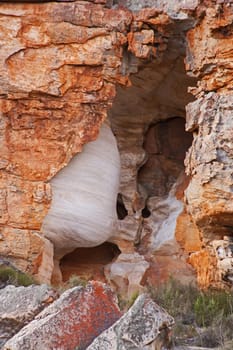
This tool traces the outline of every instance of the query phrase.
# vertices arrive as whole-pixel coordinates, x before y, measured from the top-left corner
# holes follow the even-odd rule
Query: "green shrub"
[[[152,298],[161,306],[165,308],[175,319],[174,333],[173,342],[178,345],[182,345],[186,344],[199,346],[212,347],[220,346],[224,349],[225,344],[233,339],[232,328],[233,330],[233,293],[224,291],[201,291],[192,285],[186,286],[171,278],[167,283],[158,288],[150,287],[148,288]]]
[[[164,308],[174,317],[184,316],[187,320],[187,323],[192,322],[194,315],[193,305],[199,293],[197,289],[191,285],[186,286],[171,278],[170,278],[168,282],[162,285],[158,288],[150,287],[148,289],[151,296],[158,304]],[[189,322],[189,317],[191,319]]]
[[[130,297],[126,297],[119,294],[118,295],[118,303],[120,310],[124,311],[125,312],[133,305],[139,295],[139,291],[135,291]]]
[[[28,286],[35,283],[34,279],[30,276],[20,271],[15,269],[12,267],[4,265],[0,265],[0,282],[2,282],[4,284],[12,284],[16,286]]]
[[[71,275],[67,283],[67,287],[70,288],[77,286],[79,286],[86,287],[86,286],[88,282],[88,281],[84,279],[77,275],[73,274],[74,275]]]
[[[207,292],[201,292],[196,299],[194,305],[194,310],[197,324],[202,327],[205,327],[211,325],[214,319],[218,317],[222,319],[223,318],[231,314],[232,314],[233,300],[233,296],[231,293],[220,291],[219,292],[213,291],[209,291]]]

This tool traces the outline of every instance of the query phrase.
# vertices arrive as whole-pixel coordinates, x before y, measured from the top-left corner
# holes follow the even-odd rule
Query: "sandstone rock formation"
[[[122,80],[118,72],[122,55],[122,46],[126,41],[127,26],[132,22],[132,14],[126,10],[115,11],[89,2],[71,3],[18,4],[1,3],[0,9],[1,21],[0,33],[2,40],[0,56],[0,66],[1,86],[0,90],[1,132],[1,221],[2,228],[1,254],[6,256],[21,268],[33,274],[37,273],[43,263],[44,242],[45,238],[41,237],[40,229],[51,202],[51,187],[48,180],[67,164],[74,154],[80,151],[83,144],[96,138],[101,124],[106,116],[106,112],[115,94],[113,81]],[[20,242],[22,249],[11,246],[11,240]],[[50,261],[46,263],[51,266],[53,257],[50,253]],[[127,80],[123,76],[122,81]]]
[[[218,269],[216,255],[212,247],[212,240],[222,240],[224,236],[232,236],[232,147],[232,120],[231,116],[232,102],[232,70],[231,66],[232,54],[232,27],[233,11],[232,4],[223,2],[216,4],[212,4],[208,7],[200,6],[199,11],[200,20],[197,26],[188,33],[188,54],[186,60],[187,71],[199,78],[197,89],[193,90],[198,99],[187,106],[187,130],[194,132],[194,141],[186,160],[186,168],[191,177],[191,181],[186,191],[186,197],[188,210],[199,229],[203,240],[203,249],[189,258],[198,272],[198,278],[202,287],[207,287],[212,284],[218,286],[225,284]],[[200,262],[205,255],[205,269],[200,269]]]
[[[85,350],[94,338],[104,330],[113,324],[116,320],[120,318],[121,314],[117,305],[115,297],[109,287],[99,282],[88,283],[87,288],[79,287],[75,287],[64,292],[58,300],[44,310],[31,322],[6,343],[3,349],[6,350],[26,349],[30,350],[53,349],[63,349],[72,350],[76,349]]]
[[[73,250],[78,247],[87,247],[96,246],[110,239],[117,229],[116,221],[117,223],[116,203],[119,184],[120,170],[120,163],[118,151],[114,136],[108,126],[105,125],[101,127],[100,133],[96,141],[91,142],[84,146],[82,153],[74,157],[67,167],[62,170],[51,181],[53,196],[51,207],[43,222],[42,230],[45,235],[54,245],[56,258],[60,258],[65,254]]]
[[[131,350],[142,349],[149,350],[156,349],[160,350],[169,348],[169,334],[175,320],[163,309],[153,302],[146,294],[140,296],[126,314],[113,325],[99,336],[94,341],[86,350],[116,350],[114,349]]]
[[[20,268],[34,275],[41,281],[50,281],[54,269],[59,270],[59,258],[66,252],[81,246],[98,245],[107,239],[118,245],[123,253],[138,251],[156,266],[155,254],[160,257],[169,255],[183,261],[187,258],[197,271],[199,284],[203,287],[232,285],[230,281],[224,281],[213,241],[232,236],[232,142],[231,138],[232,72],[232,32],[233,6],[231,2],[205,0],[201,1],[131,0],[112,0],[81,1],[77,0],[39,3],[0,3],[1,24],[0,29],[1,44],[0,51],[0,137],[1,143],[0,166],[0,253]],[[69,207],[58,199],[63,181],[58,180],[67,172],[71,171],[76,159],[91,158],[83,146],[97,138],[107,113],[120,151],[121,171],[118,199],[118,229],[114,230],[107,218],[114,218],[114,199],[117,193],[117,179],[111,174],[112,186],[108,194],[111,199],[111,209],[107,213],[105,204],[99,206],[101,214],[93,214],[87,195],[79,206],[79,213],[75,218],[79,223],[71,224],[73,209],[65,217],[70,221],[63,228],[64,216],[59,208]],[[80,222],[81,212],[88,206],[84,223]],[[106,182],[103,175],[97,186],[103,194],[102,184]],[[116,156],[116,149],[112,142],[108,150]],[[192,142],[183,169],[183,160]],[[96,230],[86,231],[96,222]],[[186,91],[189,86],[196,100]],[[98,230],[97,225],[105,222],[104,228]],[[167,271],[164,275],[169,275],[169,266],[165,258]],[[85,235],[81,234],[80,227],[85,227]],[[81,181],[87,181],[79,170]],[[184,119],[189,135],[184,132]],[[184,57],[186,62],[186,74],[183,63]],[[59,230],[64,233],[58,240]],[[55,261],[52,255],[55,244]],[[175,242],[181,242],[181,249]],[[188,177],[183,177],[184,169]]]
[[[105,275],[107,280],[109,284],[116,288],[118,292],[122,297],[130,300],[136,293],[142,292],[143,288],[141,284],[144,275],[146,271],[149,267],[149,263],[145,260],[143,256],[137,253],[121,253],[113,263],[106,265],[105,270]]]
[[[28,323],[40,312],[57,298],[57,292],[45,285],[32,285],[28,287],[17,287],[10,285],[0,290],[0,347],[2,348],[5,342],[9,339]]]

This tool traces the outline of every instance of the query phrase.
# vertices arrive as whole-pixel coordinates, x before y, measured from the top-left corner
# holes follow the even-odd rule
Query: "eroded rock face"
[[[233,6],[224,2],[218,5],[213,4],[204,9],[200,6],[201,19],[197,26],[188,33],[188,42],[187,69],[199,79],[198,88],[192,91],[197,95],[197,100],[187,106],[187,130],[194,132],[194,141],[186,160],[186,171],[193,177],[186,191],[187,208],[199,230],[201,234],[203,249],[190,256],[190,260],[198,272],[198,279],[202,288],[210,285],[225,286],[230,281],[224,281],[222,269],[212,245],[215,240],[223,240],[223,236],[232,236],[232,164],[233,159],[232,152],[233,145],[232,140],[232,70],[231,66],[232,54],[232,30]],[[229,268],[228,274],[232,274],[232,268]],[[203,260],[202,270],[199,266]]]
[[[97,246],[110,239],[117,229],[117,223],[116,202],[119,184],[120,170],[120,161],[116,142],[110,128],[106,125],[101,127],[100,133],[96,141],[91,142],[84,146],[82,153],[75,156],[66,168],[59,172],[59,174],[52,179],[51,184],[53,192],[53,197],[50,209],[43,222],[42,230],[46,237],[54,244],[55,250],[55,257],[59,258],[78,247],[88,247]]]
[[[66,283],[72,275],[80,276],[78,277],[88,280],[96,280],[106,282],[106,279],[104,273],[104,267],[108,264],[112,262],[120,253],[119,249],[116,245],[106,242],[97,247],[85,248],[78,248],[72,252],[66,255],[61,259],[60,263],[60,267],[62,274],[62,278]]]
[[[175,239],[176,219],[183,210],[183,193],[189,179],[183,176],[184,168],[183,160],[192,138],[191,134],[185,133],[184,127],[185,119],[185,104],[192,100],[192,96],[187,93],[186,88],[194,82],[186,76],[182,60],[184,53],[184,47],[182,41],[173,41],[171,37],[168,41],[168,47],[161,60],[144,66],[139,72],[132,77],[132,86],[126,90],[119,87],[110,115],[112,126],[118,142],[121,159],[120,201],[119,205],[122,211],[118,224],[119,230],[117,235],[113,236],[113,241],[118,244],[122,252],[127,254],[137,250],[147,258],[153,269],[163,273],[153,273],[163,280],[170,274],[171,264],[168,264],[167,255],[180,259],[181,253]],[[160,261],[154,257],[155,251],[160,255]],[[186,263],[187,275],[191,273]],[[182,262],[182,272],[185,268],[185,262]],[[162,256],[164,256],[164,266],[162,266]],[[131,241],[131,250],[128,246]]]
[[[114,349],[131,350],[142,349],[149,350],[156,349],[160,350],[169,348],[169,332],[174,323],[174,319],[163,309],[154,302],[146,295],[141,295],[125,315],[112,326],[95,339],[93,343],[86,350],[97,350],[101,349],[106,350],[116,350]]]
[[[104,1],[91,2],[74,1],[76,2],[50,2],[31,4],[1,3],[0,10],[1,20],[0,35],[1,39],[0,60],[0,109],[1,113],[0,134],[1,145],[0,164],[1,169],[0,188],[1,218],[0,223],[2,228],[1,245],[1,253],[22,269],[32,274],[40,270],[40,262],[44,243],[38,241],[38,245],[31,250],[31,245],[40,229],[50,206],[52,197],[50,179],[61,170],[82,147],[86,143],[95,139],[111,105],[115,92],[115,82],[128,85],[128,74],[137,66],[137,59],[132,59],[133,55],[139,58],[148,58],[158,52],[164,51],[163,40],[165,29],[169,23],[169,17],[154,9],[136,14],[125,8],[113,8]],[[154,17],[156,38],[153,30],[145,27]],[[12,238],[17,241],[19,236],[22,248],[10,244]],[[100,241],[111,235],[105,232]],[[30,246],[25,252],[24,246],[28,241]],[[159,51],[153,45],[156,40]]]
[[[185,131],[185,119],[180,117],[173,117],[175,118],[170,118],[162,122],[156,122],[150,126],[144,138],[144,142],[143,147],[147,155],[146,163],[139,169],[137,181],[139,186],[142,186],[148,194],[148,197],[162,197],[167,195],[178,178],[184,169],[184,160],[186,152],[192,144],[192,134]]]
[[[1,4],[0,12],[2,25],[0,31],[3,45],[0,54],[1,98],[0,102],[1,116],[1,224],[4,229],[1,244],[7,249],[1,249],[1,254],[12,257],[13,262],[30,273],[34,273],[34,266],[40,259],[42,243],[33,252],[18,248],[18,256],[14,248],[9,245],[9,234],[15,241],[19,237],[23,248],[27,242],[25,237],[34,242],[35,231],[40,230],[43,219],[47,212],[52,198],[50,185],[47,181],[69,162],[73,155],[81,150],[83,144],[96,138],[101,124],[106,115],[106,110],[114,95],[114,87],[111,76],[117,74],[120,58],[114,48],[115,44],[124,41],[124,35],[107,28],[96,16],[94,22],[86,15],[96,10],[101,17],[109,11],[100,6],[88,3],[73,3],[21,4]],[[111,13],[112,25],[120,28],[123,32],[132,19],[130,12],[121,10],[121,18],[115,18],[117,23],[113,24],[115,12]],[[91,29],[92,24],[98,28]],[[112,50],[112,56],[107,54]]]
[[[232,161],[233,154],[232,149],[233,145],[232,140],[232,130],[233,126],[232,115],[232,109],[233,97],[231,94],[225,95],[210,93],[204,97],[199,99],[187,107],[187,128],[196,132],[195,141],[186,160],[187,166],[187,170],[192,176],[192,180],[186,192],[186,196],[189,204],[188,208],[199,227],[201,227],[206,238],[223,237],[224,234],[231,234],[233,225],[232,217],[233,211],[231,203],[233,198]]]
[[[31,230],[26,230],[8,227],[4,227],[1,232],[0,246],[1,256],[5,257],[5,259],[9,260],[21,270],[26,271],[30,274],[34,275],[38,282],[45,283],[50,283],[52,274],[54,267],[54,251],[52,243],[49,240],[42,236],[40,232]],[[28,197],[30,194],[28,192]]]
[[[97,1],[50,2],[30,4],[17,4],[1,3],[0,10],[1,20],[0,35],[2,44],[0,50],[0,140],[1,144],[0,165],[0,254],[6,257],[23,270],[35,275],[40,280],[50,280],[53,267],[53,243],[56,258],[80,245],[91,246],[109,240],[116,243],[124,253],[139,251],[150,256],[156,248],[160,258],[162,252],[180,257],[182,253],[175,242],[175,234],[191,264],[197,269],[199,285],[206,287],[212,284],[225,285],[218,268],[218,259],[212,244],[214,240],[223,240],[223,236],[232,236],[232,144],[231,140],[232,68],[232,31],[233,7],[230,2],[194,1],[120,1]],[[109,115],[113,131],[116,137],[121,157],[121,170],[119,204],[123,213],[118,221],[119,230],[112,230],[111,222],[95,232],[86,230],[103,215],[89,215],[90,223],[71,224],[71,216],[63,232],[62,240],[54,234],[54,227],[62,226],[60,213],[57,223],[46,220],[58,210],[56,190],[52,193],[51,188],[66,168],[73,157],[82,150],[84,144],[95,140],[112,104],[116,91],[117,97]],[[178,118],[185,118],[185,105],[187,109],[186,128],[195,138],[186,159],[186,173],[190,176],[179,183],[182,160],[174,161],[174,155],[179,157],[180,149],[174,150],[181,133],[176,142],[166,142],[158,133],[159,125]],[[151,147],[149,138],[163,143],[162,147]],[[196,97],[195,103],[186,88],[197,83],[197,87],[190,89]],[[186,54],[186,71],[195,79],[186,76],[182,62]],[[116,191],[115,186],[111,198],[111,214]],[[41,230],[43,222],[46,233],[50,240],[46,240]],[[126,90],[124,86],[130,86],[129,77],[131,73],[135,74],[131,79],[132,86]],[[190,226],[195,237],[185,234]],[[171,195],[171,188],[175,181],[177,188]],[[82,225],[88,237],[79,232]],[[183,204],[183,192],[188,185]],[[210,265],[217,266],[216,273]],[[167,148],[171,151],[167,158]],[[117,82],[121,87],[114,88]],[[58,269],[59,260],[55,262]]]
[[[105,267],[105,275],[107,280],[110,285],[112,284],[120,294],[123,297],[130,300],[135,293],[142,292],[143,288],[141,284],[144,275],[146,271],[149,267],[149,262],[145,261],[144,257],[136,253],[121,253],[114,262],[110,264]]]
[[[81,287],[75,287],[63,293],[60,298],[44,310],[31,322],[6,343],[3,349],[7,350],[26,349],[30,350],[53,349],[75,350],[76,349],[85,350],[97,335],[110,326],[121,316],[114,294],[109,287],[99,282],[91,282],[85,288]]]

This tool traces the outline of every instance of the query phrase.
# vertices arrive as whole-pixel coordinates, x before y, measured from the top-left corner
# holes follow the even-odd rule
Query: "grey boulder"
[[[170,339],[171,328],[174,324],[174,320],[164,309],[159,306],[146,295],[144,294],[137,298],[134,304],[125,315],[124,315],[114,324],[95,339],[87,349],[88,350],[151,350],[170,349]]]
[[[16,287],[12,285],[8,285],[8,286],[0,290],[0,348],[2,348],[3,344],[34,318],[38,313],[42,311],[45,307],[56,299],[57,293],[49,287],[45,285],[33,285],[26,287]]]

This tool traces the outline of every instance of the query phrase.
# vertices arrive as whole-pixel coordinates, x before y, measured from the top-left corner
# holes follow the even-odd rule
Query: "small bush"
[[[88,282],[88,281],[84,279],[77,275],[71,275],[67,283],[68,288],[73,288],[71,287],[79,286],[86,287],[86,286]]]
[[[170,279],[167,283],[158,288],[149,287],[149,292],[154,300],[161,306],[165,308],[175,319],[174,336],[173,342],[178,345],[182,345],[186,344],[200,346],[211,347],[222,346],[226,343],[233,339],[232,329],[233,327],[233,293],[222,291],[199,291],[195,286],[184,286],[174,279]]]
[[[220,291],[219,292],[213,291],[209,291],[204,293],[200,293],[197,297],[194,304],[194,310],[196,318],[197,324],[202,327],[210,326],[214,319],[218,317],[222,319],[223,318],[231,314],[232,314],[233,300],[233,296],[231,293]]]
[[[25,287],[35,283],[34,279],[30,276],[24,273],[9,266],[1,265],[0,268],[0,282],[4,285],[8,284],[12,284],[16,286],[25,286]]]
[[[196,287],[190,285],[186,286],[171,278],[170,277],[169,281],[158,288],[149,287],[149,292],[151,296],[157,303],[168,311],[173,317],[177,317],[181,316],[185,318],[185,323],[192,323],[194,318],[194,314],[193,305],[199,293]]]
[[[124,297],[123,296],[119,294],[118,297],[118,303],[120,310],[125,311],[127,311],[134,303],[139,295],[139,291],[135,291],[131,296],[130,298]]]

